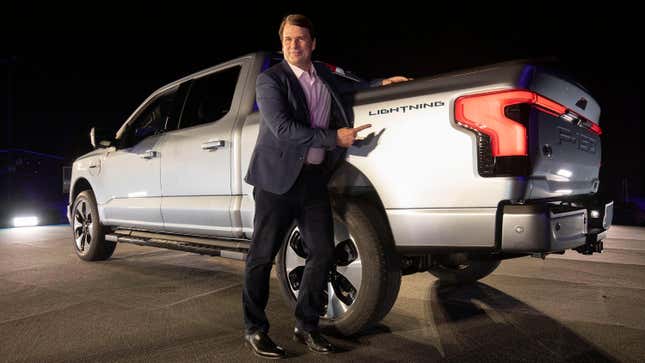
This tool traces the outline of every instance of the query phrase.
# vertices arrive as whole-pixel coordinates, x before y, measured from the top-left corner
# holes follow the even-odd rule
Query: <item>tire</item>
[[[456,254],[445,255],[436,257],[439,263],[430,269],[429,273],[433,275],[439,279],[440,284],[445,285],[454,285],[471,284],[491,274],[499,265],[501,261],[496,259],[473,256],[469,256],[464,253],[454,253]]]
[[[101,224],[98,213],[97,204],[92,190],[85,190],[78,194],[74,202],[72,210],[72,214],[73,248],[78,257],[87,261],[92,261],[105,260],[111,257],[116,247],[116,242],[106,241],[105,239],[106,229]]]
[[[336,261],[330,274],[326,291],[328,299],[333,303],[327,305],[321,315],[320,326],[325,332],[347,336],[355,334],[375,323],[379,322],[391,309],[397,297],[401,281],[400,258],[395,252],[392,238],[383,217],[374,206],[364,201],[345,202],[342,208],[334,208],[334,229],[336,248]],[[304,266],[304,259],[298,227],[295,223],[287,234],[277,257],[277,273],[283,295],[291,307],[295,307],[297,290]],[[328,298],[331,290],[332,298]]]

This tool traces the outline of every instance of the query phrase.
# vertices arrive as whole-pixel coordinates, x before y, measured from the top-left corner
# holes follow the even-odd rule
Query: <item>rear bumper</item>
[[[505,252],[519,253],[528,252],[556,252],[579,247],[588,243],[594,243],[604,238],[613,218],[613,202],[605,203],[601,208],[595,208],[591,205],[568,206],[564,207],[550,204],[526,205],[510,205],[502,206],[501,223],[498,232],[498,238],[500,242],[500,251]]]
[[[520,205],[502,204],[495,208],[423,209],[406,209],[386,210],[397,250],[405,254],[415,254],[476,249],[494,252],[522,253],[555,252],[595,243],[605,238],[613,217],[613,202],[601,203],[593,199],[564,206],[546,202]]]

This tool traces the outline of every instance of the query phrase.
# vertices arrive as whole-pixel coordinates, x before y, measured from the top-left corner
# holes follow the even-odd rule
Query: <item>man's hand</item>
[[[341,147],[348,148],[353,144],[356,139],[357,133],[372,126],[371,124],[364,124],[366,125],[359,126],[355,128],[342,128],[337,130],[337,145]]]
[[[408,81],[414,79],[402,76],[395,76],[393,77],[387,78],[385,79],[381,82],[381,86],[384,86],[389,85],[395,83],[403,82]]]

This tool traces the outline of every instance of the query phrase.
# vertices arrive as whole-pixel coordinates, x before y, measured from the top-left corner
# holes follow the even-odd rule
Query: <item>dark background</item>
[[[644,193],[641,100],[640,81],[642,70],[638,19],[631,15],[635,10],[621,9],[617,12],[598,11],[589,16],[558,8],[548,8],[539,13],[518,8],[516,12],[481,14],[472,10],[467,17],[460,8],[444,9],[408,6],[401,9],[385,8],[372,11],[348,11],[340,3],[319,7],[287,6],[257,9],[249,16],[233,10],[220,11],[195,8],[188,12],[177,11],[174,16],[146,14],[129,17],[111,17],[103,21],[93,17],[79,17],[76,22],[15,35],[27,40],[29,56],[1,56],[1,108],[0,149],[22,149],[60,156],[67,165],[76,157],[90,150],[89,131],[92,126],[118,128],[135,108],[152,92],[167,83],[199,70],[256,50],[280,50],[277,30],[282,16],[291,12],[303,12],[312,19],[318,30],[318,48],[313,58],[335,64],[367,78],[402,74],[417,78],[514,59],[551,57],[557,59],[557,65],[590,91],[602,108],[600,123],[603,130],[603,159],[601,173],[601,193],[621,203],[629,215],[643,209]],[[617,222],[639,224],[638,218],[619,215]]]

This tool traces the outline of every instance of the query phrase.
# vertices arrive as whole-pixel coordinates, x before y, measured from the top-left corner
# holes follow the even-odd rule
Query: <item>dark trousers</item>
[[[251,245],[246,262],[243,302],[245,329],[247,334],[258,331],[268,332],[269,324],[265,311],[268,300],[270,274],[273,261],[280,248],[293,221],[297,221],[304,244],[304,250],[307,255],[305,267],[300,286],[295,312],[297,327],[306,331],[314,331],[318,329],[319,317],[325,302],[323,290],[327,283],[328,272],[334,260],[334,244],[332,215],[326,180],[320,167],[305,165],[293,187],[283,195],[274,194],[258,188],[254,188],[255,206],[254,231]]]

